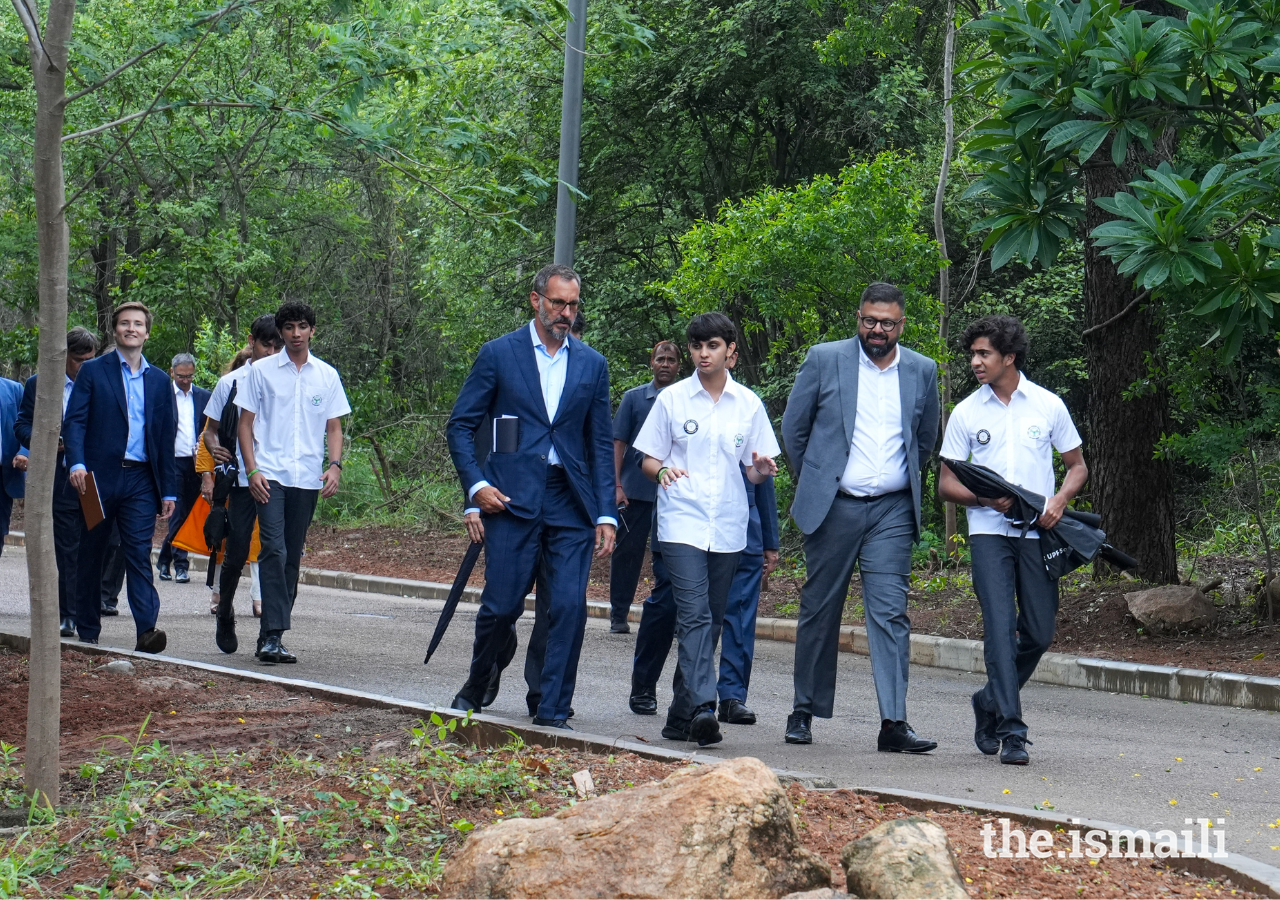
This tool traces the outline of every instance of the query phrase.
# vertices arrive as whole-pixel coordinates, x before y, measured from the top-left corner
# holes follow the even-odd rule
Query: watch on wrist
[[[329,464],[329,467],[337,466],[341,471],[343,468],[341,461],[335,460],[331,460]]]

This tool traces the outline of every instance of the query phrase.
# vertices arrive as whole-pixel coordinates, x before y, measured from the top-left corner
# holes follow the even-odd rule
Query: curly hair
[[[1029,345],[1026,329],[1018,318],[1007,315],[988,315],[971,322],[964,330],[961,337],[961,346],[966,352],[970,352],[974,341],[979,338],[986,338],[995,350],[1003,356],[1011,355],[1015,356],[1015,365],[1019,370],[1023,369]]]

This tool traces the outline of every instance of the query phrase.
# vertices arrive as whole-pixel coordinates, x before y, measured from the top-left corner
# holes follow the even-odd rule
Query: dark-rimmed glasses
[[[539,292],[535,291],[538,296],[548,303],[555,312],[559,313],[567,309],[573,314],[577,313],[581,307],[581,300],[567,301],[549,297]]]
[[[902,324],[906,317],[897,320],[883,319],[859,316],[858,319],[861,325],[869,331],[875,331],[878,325],[885,333],[890,333]]]

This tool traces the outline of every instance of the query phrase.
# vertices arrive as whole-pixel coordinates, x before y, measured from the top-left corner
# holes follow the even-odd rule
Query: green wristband
[[[659,470],[656,477],[656,481],[660,483],[662,479],[662,474],[671,468],[667,466],[662,466]]]
[[[260,469],[256,468],[247,473],[246,478],[250,478],[254,475],[259,473]]]

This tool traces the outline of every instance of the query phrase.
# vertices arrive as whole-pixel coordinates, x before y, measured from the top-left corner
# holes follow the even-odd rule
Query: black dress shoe
[[[217,616],[216,621],[215,641],[221,652],[228,654],[236,653],[238,647],[238,640],[235,629],[235,617],[231,616]]]
[[[690,722],[686,720],[679,720],[668,715],[667,721],[661,731],[661,736],[666,740],[687,741],[691,740],[690,731]]]
[[[697,741],[700,747],[718,743],[722,740],[722,736],[714,709],[710,707],[705,707],[694,715],[690,723],[689,730],[690,740]]]
[[[610,627],[610,632],[614,634],[630,634],[630,628],[628,622],[624,620],[625,621],[613,622]]]
[[[190,582],[189,572],[185,570],[178,570],[175,575],[175,582],[181,584],[186,584]]]
[[[975,717],[975,726],[974,739],[977,747],[984,755],[994,755],[1000,751],[1000,741],[996,735],[997,717],[983,708],[979,702],[979,691],[972,696],[971,701]]]
[[[465,711],[478,712],[482,709],[479,704],[467,696],[465,692],[466,685],[464,689],[458,693],[450,703],[450,708]]]
[[[74,620],[69,617],[61,619],[60,628],[60,637],[71,637],[75,635],[75,629]]]
[[[165,581],[171,580],[170,568],[167,564],[158,566],[158,575],[160,580]]]
[[[261,656],[262,649],[265,643],[266,639],[260,635],[257,639],[254,656],[258,660]]]
[[[1003,744],[1000,754],[1000,762],[1003,764],[1024,766],[1029,764],[1029,755],[1024,746],[1033,744],[1022,735],[1011,735],[1003,739]]]
[[[264,640],[261,648],[257,655],[259,660],[264,664],[296,663],[296,659],[283,645],[279,637],[269,636]]]
[[[534,716],[532,724],[536,726],[554,728],[564,730],[573,730],[566,719],[546,719]]]
[[[805,712],[793,712],[788,716],[784,738],[787,743],[794,744],[811,744],[813,740],[811,730],[812,714]]]
[[[83,644],[98,645],[99,642],[97,638],[89,638],[81,636],[78,641]]]
[[[482,708],[490,706],[494,703],[500,690],[501,670],[497,669],[492,676],[488,685],[484,693],[480,704]]]
[[[888,720],[884,720],[877,741],[877,750],[883,752],[927,753],[936,749],[938,742],[918,737],[909,724],[904,721],[895,722]]]
[[[117,605],[111,604],[103,604],[100,609],[100,616],[118,616],[119,613]]]
[[[751,725],[756,724],[757,720],[756,714],[742,701],[735,699],[729,699],[720,701],[718,716],[719,722],[738,725]]]
[[[167,638],[164,631],[152,628],[138,636],[135,651],[157,654],[163,652],[167,645]]]
[[[629,700],[629,707],[634,714],[646,716],[656,715],[657,710],[656,687],[633,687]]]

